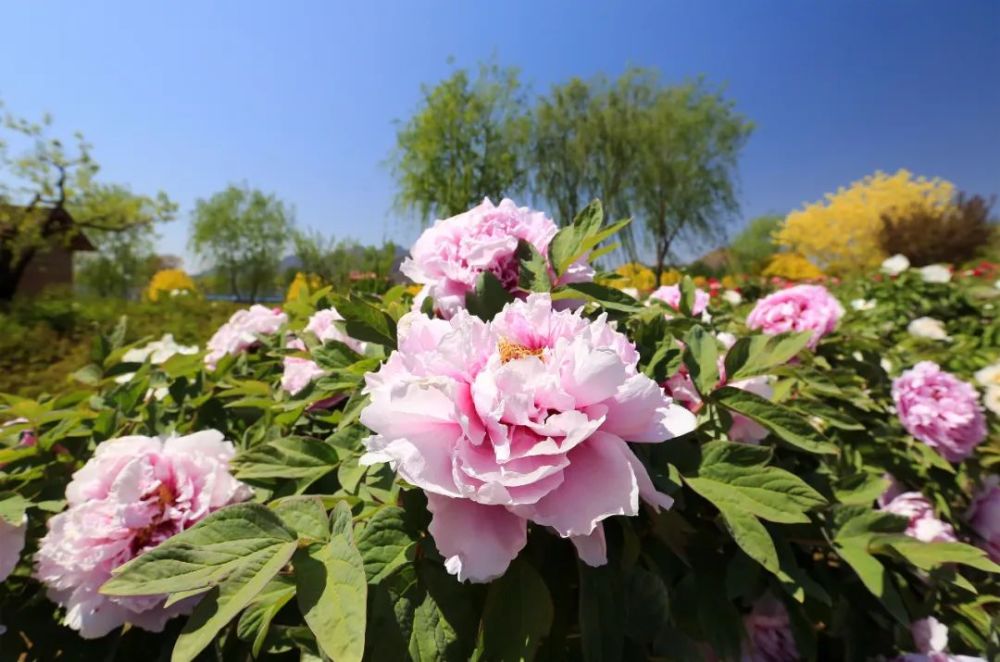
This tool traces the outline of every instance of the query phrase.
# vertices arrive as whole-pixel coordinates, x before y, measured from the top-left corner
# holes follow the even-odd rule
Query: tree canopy
[[[193,218],[190,248],[197,256],[210,262],[233,296],[241,300],[256,301],[267,287],[275,284],[284,250],[293,226],[293,210],[273,194],[268,194],[244,185],[233,185],[207,199],[199,199],[196,203]]]
[[[127,187],[95,181],[99,168],[91,155],[91,145],[78,133],[74,135],[73,144],[67,147],[60,139],[51,135],[52,120],[48,115],[36,122],[5,113],[0,124],[0,302],[12,298],[28,265],[33,258],[57,246],[68,246],[83,232],[101,250],[108,248],[114,255],[128,239],[116,236],[123,232],[139,241],[142,236],[150,234],[155,223],[173,220],[177,207],[161,192],[153,196],[134,194]],[[66,212],[73,218],[71,224],[62,212]]]

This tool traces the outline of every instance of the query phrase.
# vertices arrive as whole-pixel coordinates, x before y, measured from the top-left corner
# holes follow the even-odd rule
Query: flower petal
[[[460,581],[487,582],[501,576],[526,543],[527,537],[526,521],[501,506],[485,506],[466,499],[456,499],[428,493],[428,509],[433,515],[429,530],[439,550],[445,557],[445,566],[449,573],[455,575]]]

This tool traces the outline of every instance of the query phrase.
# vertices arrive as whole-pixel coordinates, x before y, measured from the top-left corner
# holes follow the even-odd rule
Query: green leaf
[[[362,341],[371,342],[382,345],[390,349],[396,349],[397,336],[395,320],[387,313],[364,300],[354,296],[344,297],[331,295],[337,310],[344,319],[344,329],[349,337]]]
[[[547,292],[551,290],[552,285],[546,260],[533,245],[523,239],[519,239],[515,258],[519,261],[519,287],[524,290],[534,292]]]
[[[26,512],[33,504],[19,494],[12,492],[4,492],[0,494],[0,517],[10,525],[17,527],[23,524]]]
[[[541,639],[548,634],[553,620],[554,610],[551,597],[542,577],[527,561],[516,559],[502,577],[491,584],[487,596],[483,614],[482,647],[486,660],[505,661],[533,660]]]
[[[422,601],[413,612],[413,625],[408,649],[411,658],[417,662],[427,661],[462,662],[469,660],[475,646],[476,631],[481,617],[471,590],[446,573],[440,564],[425,563],[419,565],[420,575],[427,592]]]
[[[909,626],[909,619],[898,591],[892,583],[890,575],[879,561],[867,551],[867,546],[863,537],[850,537],[835,540],[834,547],[840,557],[853,569],[867,589],[878,598],[897,622],[904,626]]]
[[[778,574],[780,564],[773,540],[767,530],[755,516],[740,509],[728,507],[720,510],[727,529],[735,542],[748,556],[756,561],[771,573]]]
[[[244,562],[220,584],[214,588],[199,603],[185,625],[175,644],[171,658],[172,662],[190,662],[211,643],[221,629],[226,625],[253,600],[290,559],[296,548],[296,541],[288,541],[244,557]]]
[[[797,449],[812,453],[834,455],[839,453],[838,447],[829,442],[800,415],[793,410],[772,402],[753,393],[730,386],[726,386],[718,390],[714,395],[713,400],[728,410],[742,415],[762,425],[787,444]]]
[[[357,547],[362,557],[369,583],[376,584],[393,572],[400,566],[412,560],[414,549],[414,542],[406,522],[406,513],[399,507],[387,506],[377,510],[357,536]]]
[[[580,587],[579,592],[579,619],[582,642],[581,646],[584,660],[591,662],[612,662],[622,659],[624,646],[625,628],[625,614],[622,608],[623,598],[623,590],[621,574],[617,568],[610,564],[594,568],[579,562]]]
[[[714,504],[722,512],[734,510],[744,511],[766,520],[783,523],[809,523],[806,511],[825,504],[824,497],[795,475],[776,467],[758,464],[768,450],[753,446],[724,442],[712,442],[705,445],[697,476],[685,476],[684,480],[693,490]]]
[[[298,479],[304,481],[302,489],[335,469],[340,461],[336,449],[330,444],[324,441],[303,437],[286,437],[242,451],[233,459],[232,464],[237,477],[244,480],[283,478]]]
[[[881,475],[859,473],[842,477],[833,486],[834,495],[840,503],[851,505],[868,505],[875,501],[889,487],[889,480]]]
[[[811,337],[811,332],[771,335],[757,335],[740,338],[727,352],[725,362],[727,377],[731,382],[768,373],[771,369],[785,364],[806,347]]]
[[[506,304],[514,300],[513,295],[507,291],[497,277],[491,271],[483,271],[477,279],[475,290],[466,294],[466,307],[470,313],[485,321],[491,321],[495,315],[501,311]]]
[[[586,252],[585,239],[596,234],[599,230],[603,222],[603,208],[599,200],[594,200],[576,215],[572,224],[566,226],[560,229],[550,243],[548,248],[550,262],[557,275],[561,276],[569,266]]]
[[[249,606],[244,610],[237,624],[237,636],[242,640],[252,643],[252,653],[254,657],[259,656],[261,648],[264,642],[270,627],[270,623],[277,614],[295,595],[295,586],[291,578],[279,575],[273,578],[261,591]]]
[[[325,544],[314,544],[295,553],[294,560],[297,600],[304,618],[323,652],[331,658],[340,662],[361,661],[364,651],[366,620],[367,588],[363,562],[351,536],[351,513],[344,501],[337,504],[332,517],[330,541]]]
[[[694,325],[685,336],[685,346],[683,360],[698,391],[704,397],[712,392],[719,380],[719,375],[717,362],[718,356],[717,340],[700,326]]]
[[[626,631],[629,638],[644,644],[651,644],[670,622],[670,601],[666,586],[660,575],[635,565],[625,575],[624,592],[625,596],[624,603]]]
[[[328,370],[337,370],[346,368],[364,359],[365,358],[342,342],[330,340],[321,346],[317,347],[310,352],[311,358],[322,368]]]
[[[876,553],[883,550],[892,549],[908,562],[922,570],[928,571],[945,564],[961,564],[991,573],[1000,573],[1000,566],[990,560],[985,551],[977,547],[959,542],[923,542],[908,536],[877,536],[871,540],[872,551]]]
[[[300,540],[323,542],[329,540],[328,520],[326,511],[322,499],[317,496],[292,496],[271,502],[269,506],[281,519],[288,528],[296,532]]]
[[[681,295],[679,302],[679,311],[684,315],[688,317],[692,316],[696,301],[696,293],[697,289],[693,281],[688,275],[684,275],[680,283],[679,287]]]
[[[632,297],[621,290],[592,282],[581,282],[564,285],[553,297],[554,300],[573,298],[581,295],[585,300],[596,302],[606,309],[629,313],[642,311],[643,307]]]
[[[219,584],[249,562],[252,556],[258,564],[261,558],[268,558],[289,543],[295,543],[296,539],[293,533],[287,529],[276,514],[264,506],[250,503],[228,506],[213,513],[191,528],[178,534],[114,570],[112,578],[100,588],[104,595],[128,596],[166,594],[192,590]]]

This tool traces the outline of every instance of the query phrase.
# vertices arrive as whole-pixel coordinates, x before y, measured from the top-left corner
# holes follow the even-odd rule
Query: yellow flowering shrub
[[[808,259],[800,254],[793,252],[789,253],[777,253],[772,257],[762,273],[765,277],[778,277],[795,281],[816,279],[821,277],[825,274]]]
[[[173,291],[192,293],[196,292],[196,287],[194,282],[186,272],[181,269],[164,269],[155,273],[151,279],[146,291],[146,299],[155,302],[162,296],[170,296]]]
[[[318,276],[314,274],[306,274],[302,272],[297,272],[286,293],[286,301],[292,301],[297,300],[302,292],[304,287],[311,291],[320,289],[323,285],[322,279]]]
[[[639,263],[626,263],[616,269],[616,273],[621,277],[610,281],[614,287],[623,288],[634,288],[640,291],[650,291],[655,288],[656,281],[654,272],[647,267]]]
[[[915,208],[938,208],[951,204],[956,188],[949,182],[936,178],[915,177],[908,170],[902,169],[894,174],[878,172],[826,196],[825,200],[806,205],[803,209],[790,213],[776,235],[777,241],[832,274],[863,270],[877,266],[886,256],[879,243],[883,214],[892,215],[894,211],[911,211]]]
[[[679,283],[682,279],[682,273],[675,269],[670,269],[662,272],[660,279],[660,285],[673,285]]]

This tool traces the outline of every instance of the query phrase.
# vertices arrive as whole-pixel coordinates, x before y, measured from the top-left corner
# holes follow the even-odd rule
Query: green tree
[[[391,242],[385,242],[380,246],[367,246],[352,240],[338,240],[324,236],[320,231],[295,231],[292,235],[294,253],[301,265],[286,278],[290,282],[297,271],[317,276],[326,283],[341,291],[359,287],[366,290],[383,291],[387,285],[397,256],[397,246]],[[368,276],[352,282],[352,275],[356,278],[360,275]]]
[[[231,185],[207,200],[199,199],[195,206],[190,247],[197,256],[210,262],[228,288],[230,294],[240,300],[256,301],[266,288],[275,285],[280,264],[293,224],[293,210],[274,195],[244,186]]]
[[[742,231],[733,238],[728,249],[732,268],[742,273],[751,274],[759,274],[767,264],[769,258],[780,249],[774,238],[774,234],[780,227],[784,220],[784,215],[771,214],[757,217],[751,220]]]
[[[125,187],[98,183],[95,179],[99,168],[90,155],[91,147],[78,132],[74,137],[74,144],[68,148],[57,138],[50,136],[51,118],[47,116],[37,123],[6,113],[0,122],[0,301],[9,301],[15,293],[27,266],[33,258],[59,246],[69,246],[83,231],[100,246],[101,240],[122,232],[138,235],[151,232],[153,224],[172,220],[177,208],[162,192],[153,197],[134,194]]]
[[[529,124],[525,111],[526,101],[515,69],[502,69],[495,65],[481,65],[477,79],[472,80],[466,70],[460,69],[434,87],[422,87],[423,98],[416,114],[398,128],[396,148],[391,158],[392,171],[399,188],[397,203],[401,208],[415,210],[423,224],[433,218],[441,218],[461,213],[488,196],[495,200],[524,191],[527,182],[524,153]]]
[[[654,252],[654,270],[658,280],[663,271],[675,242],[679,237],[695,243],[722,233],[727,218],[739,209],[736,193],[736,167],[739,154],[752,129],[752,124],[736,112],[733,104],[698,81],[678,86],[655,89],[650,105],[640,115],[634,125],[635,167],[632,173],[634,204],[633,213],[639,218],[641,231],[651,244]]]

